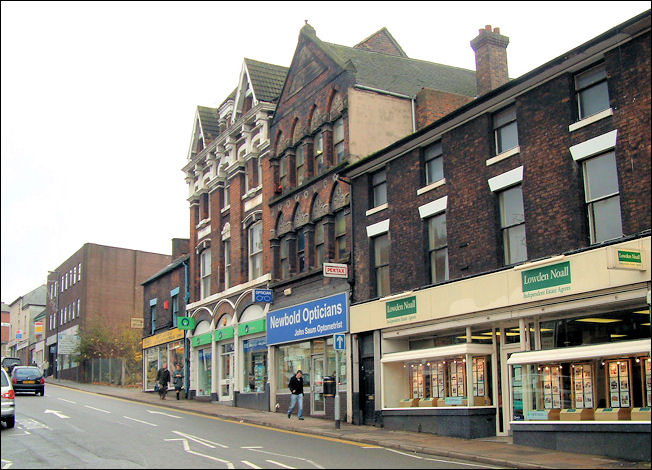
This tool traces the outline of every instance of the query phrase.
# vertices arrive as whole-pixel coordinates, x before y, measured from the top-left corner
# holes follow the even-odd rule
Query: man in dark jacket
[[[170,373],[167,367],[167,363],[164,363],[162,368],[158,370],[157,375],[157,381],[159,385],[159,394],[161,399],[165,400],[167,392],[168,384],[171,379]]]
[[[303,415],[303,384],[302,371],[298,370],[294,376],[290,380],[289,384],[289,388],[291,392],[291,399],[290,406],[288,410],[288,418],[290,418],[293,409],[298,403],[298,408],[297,412],[299,420],[303,420],[302,413]]]

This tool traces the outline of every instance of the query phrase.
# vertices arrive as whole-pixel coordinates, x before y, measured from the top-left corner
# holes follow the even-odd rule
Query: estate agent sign
[[[571,276],[570,261],[528,270],[522,272],[522,289],[524,297],[527,298],[553,294],[559,294],[570,291],[571,287]]]

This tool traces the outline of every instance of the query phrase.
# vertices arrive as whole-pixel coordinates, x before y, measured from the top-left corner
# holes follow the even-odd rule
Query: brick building
[[[324,398],[323,379],[336,373],[332,334],[348,331],[348,312],[349,278],[323,276],[323,263],[349,264],[352,251],[349,185],[337,178],[339,169],[411,133],[435,119],[472,100],[476,93],[476,72],[409,58],[385,27],[352,48],[322,41],[308,23],[300,31],[297,46],[271,124],[272,142],[268,152],[263,155],[263,198],[264,252],[271,254],[266,260],[265,271],[272,273],[270,286],[274,291],[274,300],[267,315],[267,343],[269,350],[271,407],[286,411],[290,399],[287,383],[298,368],[304,372],[306,414],[333,419],[334,400]],[[342,397],[348,393],[347,374],[351,363],[342,360],[339,374]],[[351,407],[342,399],[340,417],[351,418]],[[305,311],[314,311],[321,318],[301,317]],[[338,315],[321,315],[326,311],[339,311]],[[285,321],[298,315],[297,321]]]
[[[10,307],[3,302],[2,301],[1,323],[1,353],[2,357],[7,356],[8,348],[7,348],[10,337],[11,330],[10,315]]]
[[[143,356],[143,391],[153,391],[157,372],[164,363],[168,364],[170,372],[174,371],[177,365],[181,366],[186,378],[189,366],[188,348],[185,337],[185,330],[179,328],[178,319],[186,315],[186,306],[189,296],[189,239],[174,238],[172,242],[172,262],[143,281],[143,338],[142,342]]]
[[[514,442],[572,451],[649,460],[650,330],[650,15],[648,11],[514,80],[507,80],[506,38],[488,26],[470,43],[476,52],[479,97],[418,131],[348,166],[341,174],[351,179],[355,286],[352,296],[351,317],[353,386],[351,403],[356,421],[401,429],[470,438],[513,434]],[[604,428],[578,421],[612,421]]]
[[[270,276],[264,264],[268,251],[263,242],[263,185],[262,156],[268,149],[270,120],[287,73],[287,68],[244,58],[237,88],[216,108],[198,106],[187,163],[183,168],[189,188],[190,218],[190,298],[187,306],[188,314],[195,322],[190,334],[190,397],[205,400],[218,400],[224,404],[269,410],[269,391],[267,385],[267,349],[265,343],[265,304],[255,303],[252,297],[253,289],[268,287]]]
[[[143,292],[141,284],[144,280],[170,263],[170,255],[86,243],[47,276],[46,335],[46,356],[51,372],[57,377],[76,380],[83,376],[84,370],[70,353],[81,332],[96,325],[106,327],[111,333],[116,334],[122,329],[132,327],[132,319],[143,319]],[[73,336],[69,338],[57,339],[63,336]],[[66,343],[61,348],[59,343]]]
[[[11,357],[17,357],[21,359],[21,364],[25,365],[30,364],[38,358],[34,356],[35,342],[35,334],[33,326],[34,321],[37,316],[42,313],[46,303],[46,287],[42,285],[19,297],[8,305],[9,309],[8,315],[9,319],[9,332],[7,344],[7,355]],[[40,359],[37,365],[41,365],[42,359]]]

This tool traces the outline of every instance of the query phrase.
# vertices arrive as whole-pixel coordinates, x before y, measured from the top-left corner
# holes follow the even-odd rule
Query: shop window
[[[441,142],[437,142],[424,149],[425,184],[428,185],[441,180],[444,178],[443,167],[442,146]]]
[[[387,203],[387,194],[386,171],[384,170],[377,172],[372,175],[372,193],[373,207],[377,207],[383,204]]]
[[[516,109],[513,105],[498,112],[493,115],[493,123],[495,143],[495,152],[497,156],[518,146],[518,133],[516,117]]]
[[[311,343],[309,341],[287,345],[278,346],[277,363],[277,381],[278,387],[277,391],[284,393],[289,393],[288,384],[291,377],[295,374],[297,370],[302,370],[304,381],[304,392],[307,391],[310,384],[310,368],[309,364],[311,356]]]
[[[200,256],[200,273],[201,277],[200,290],[200,298],[203,299],[210,295],[211,267],[211,249],[205,249]]]
[[[249,230],[249,280],[253,280],[263,275],[263,253],[262,230],[262,222],[256,222]]]
[[[390,291],[389,266],[389,235],[386,233],[372,239],[374,258],[374,273],[376,296],[381,297],[388,295]]]
[[[320,132],[315,136],[313,153],[314,151],[314,172],[315,176],[322,174],[324,169],[324,163],[323,140],[323,134]]]
[[[346,217],[345,213],[342,209],[341,211],[337,212],[335,216],[335,255],[337,260],[341,260],[346,257],[347,252],[346,243]]]
[[[447,246],[446,217],[445,212],[427,219],[428,233],[428,246],[430,270],[430,283],[436,283],[445,281],[449,279],[448,251]]]
[[[524,209],[522,190],[521,184],[499,192],[500,218],[503,242],[504,265],[510,265],[527,260],[527,254]]]
[[[615,153],[611,151],[602,155],[592,158],[583,161],[585,199],[587,207],[591,243],[599,243],[607,240],[619,238],[623,235],[619,193],[618,178]]]
[[[601,65],[594,67],[575,76],[575,85],[578,114],[580,120],[593,115],[610,107],[607,80],[607,76],[605,67],[602,63]]]
[[[267,346],[265,337],[260,337],[256,338],[243,340],[243,350],[244,356],[243,360],[244,368],[244,383],[243,392],[264,392],[265,382],[266,384],[268,379],[267,362]]]
[[[212,353],[210,345],[209,347],[198,350],[198,354],[197,375],[198,379],[197,390],[197,396],[211,396],[211,387]]]
[[[344,135],[344,123],[342,117],[335,122],[334,126],[333,145],[336,165],[344,161],[345,154]]]

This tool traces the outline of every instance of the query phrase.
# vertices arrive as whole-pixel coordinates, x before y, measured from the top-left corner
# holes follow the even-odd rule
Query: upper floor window
[[[283,190],[288,190],[288,168],[289,156],[284,156],[280,159],[279,178],[279,184]]]
[[[177,318],[179,314],[179,296],[178,294],[171,296],[172,321],[172,326],[176,328],[177,326]]]
[[[427,219],[428,235],[428,246],[430,269],[430,283],[442,282],[449,279],[449,273],[446,224],[446,217],[445,212]]]
[[[387,201],[386,169],[381,171],[377,172],[372,175],[372,190],[374,208],[386,203]]]
[[[496,156],[518,146],[518,133],[516,117],[516,109],[513,105],[498,112],[493,115],[493,124],[495,140],[495,146]]]
[[[303,228],[297,231],[296,253],[297,251],[297,272],[301,273],[306,271],[305,240],[305,234]]]
[[[606,73],[605,66],[602,64],[581,73],[575,76],[575,85],[577,100],[579,119],[583,119],[606,109],[610,107]]]
[[[296,175],[297,187],[303,184],[305,177],[305,171],[306,167],[305,162],[305,145],[300,145],[296,151],[296,160],[295,158],[296,166]]]
[[[344,123],[342,117],[335,122],[334,128],[333,143],[334,149],[335,163],[337,164],[341,163],[344,159],[345,154],[344,139]]]
[[[211,261],[211,249],[206,249],[201,253],[200,258],[200,273],[201,277],[200,290],[200,298],[202,299],[207,297],[210,295]]]
[[[315,241],[315,261],[316,267],[321,267],[324,261],[325,246],[324,231],[324,223],[325,222],[321,221],[315,224],[314,243]]]
[[[230,193],[230,189],[228,186],[223,188],[222,193],[222,207],[223,209],[229,207],[230,203],[230,197],[229,191]]]
[[[281,240],[280,247],[280,263],[281,279],[287,279],[289,276],[289,248],[288,244],[289,244],[287,237]]]
[[[442,146],[441,142],[437,142],[425,148],[424,153],[425,181],[426,185],[430,184],[443,179],[443,167]]]
[[[324,163],[323,140],[323,135],[320,131],[315,137],[314,144],[314,171],[315,175],[319,175],[323,172],[324,168]]]
[[[227,239],[223,241],[224,253],[224,288],[227,289],[231,286],[231,246],[230,241],[231,240]]]
[[[80,317],[80,312],[81,314],[80,307],[80,299],[78,298],[76,302],[77,302],[77,310],[76,308],[77,313],[77,317]]]
[[[374,272],[375,276],[376,296],[381,297],[385,296],[390,293],[389,272],[389,235],[386,233],[373,238],[372,239],[374,258]]]
[[[501,228],[503,236],[504,260],[504,265],[510,265],[527,260],[524,206],[523,204],[522,185],[516,185],[499,193],[500,215]]]
[[[249,230],[249,280],[253,280],[263,275],[263,252],[262,229],[262,222],[256,222]]]
[[[155,305],[150,305],[150,312],[151,328],[151,332],[152,336],[155,332],[156,328],[156,305],[154,304]]]
[[[81,279],[82,265],[80,262],[78,265],[78,281],[82,280]]]
[[[346,247],[346,218],[345,213],[342,209],[341,211],[337,212],[335,218],[335,255],[337,260],[340,260],[344,258],[347,252]]]
[[[583,161],[584,186],[587,208],[591,243],[598,243],[608,240],[618,238],[623,235],[618,182],[617,166],[614,151],[603,154]]]

